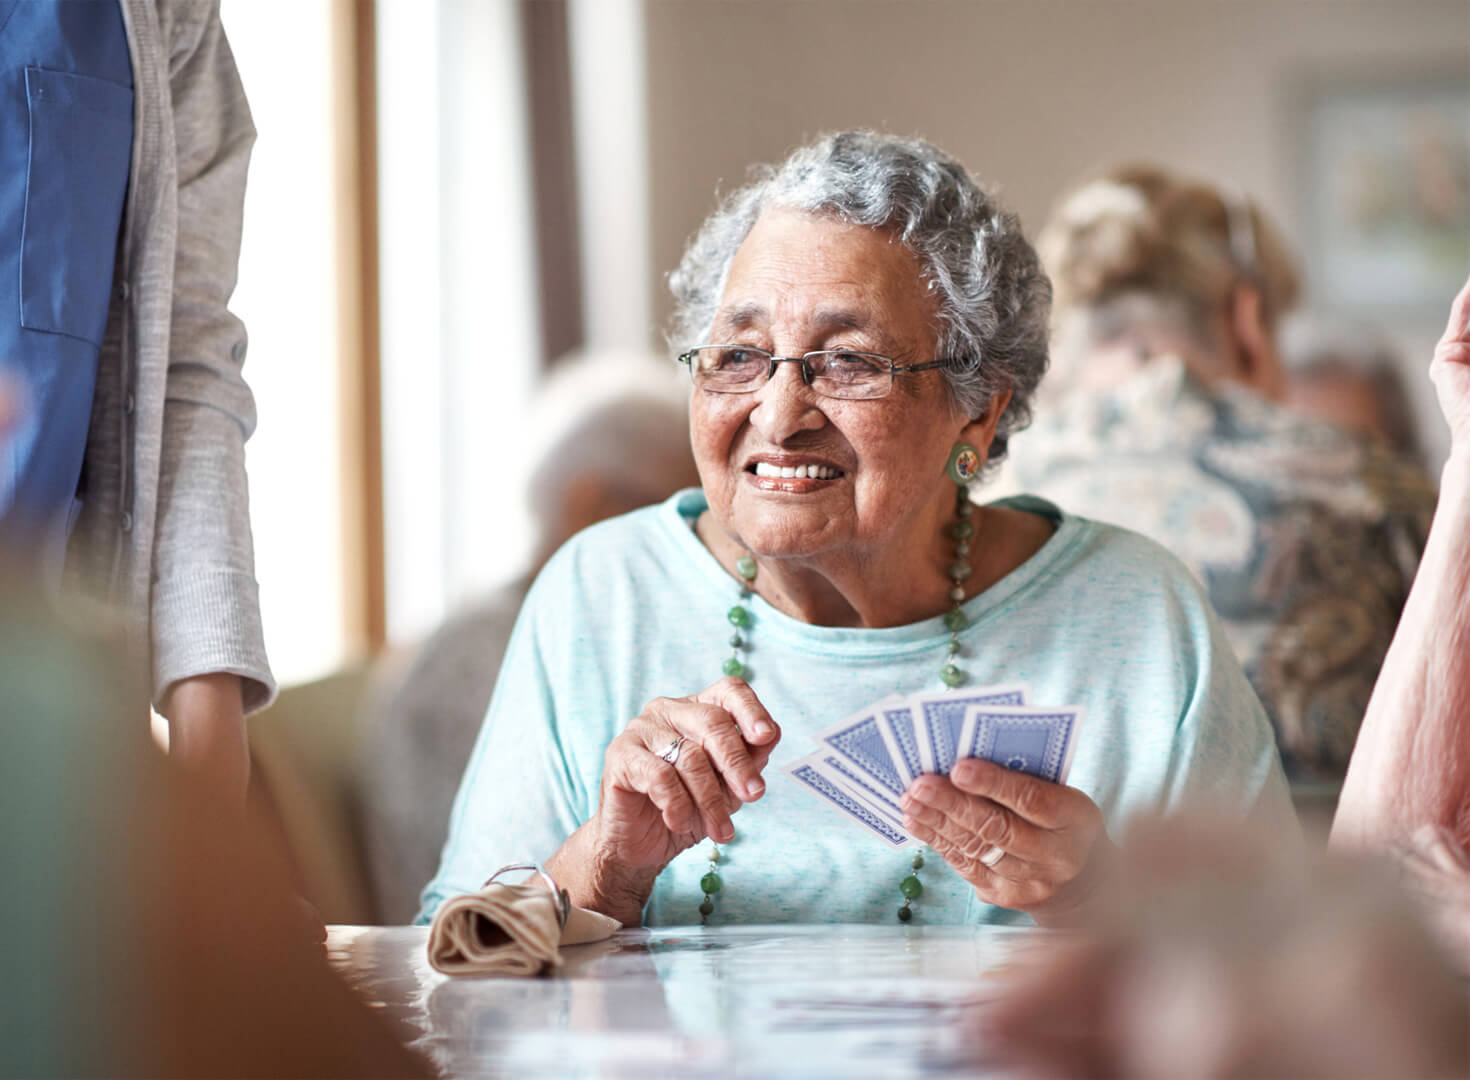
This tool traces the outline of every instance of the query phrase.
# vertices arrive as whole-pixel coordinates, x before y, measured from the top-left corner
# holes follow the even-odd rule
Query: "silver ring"
[[[679,735],[655,756],[672,765],[676,764],[680,754],[682,746],[686,741],[686,736]]]
[[[992,846],[989,850],[982,854],[979,859],[980,862],[989,868],[993,869],[999,861],[1005,857],[1006,852],[998,846]]]

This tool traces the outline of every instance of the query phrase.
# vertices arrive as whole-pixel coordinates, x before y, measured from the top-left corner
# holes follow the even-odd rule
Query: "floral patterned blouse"
[[[1203,581],[1248,674],[1272,720],[1289,778],[1299,782],[1340,780],[1418,563],[1435,505],[1435,488],[1422,468],[1356,436],[1305,419],[1240,387],[1208,391],[1173,360],[1156,360],[1108,395],[1072,394],[1012,441],[1007,485],[1040,495],[1071,512],[1135,529],[1168,547]]]

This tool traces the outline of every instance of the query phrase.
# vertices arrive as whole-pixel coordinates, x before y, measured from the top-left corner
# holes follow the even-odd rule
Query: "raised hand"
[[[706,837],[724,843],[733,837],[732,815],[745,803],[758,800],[766,788],[761,776],[781,731],[747,683],[726,677],[690,697],[654,699],[606,749],[599,810],[553,861],[571,871],[565,881],[576,901],[630,923],[642,907],[658,874],[675,856]],[[570,887],[575,879],[583,891]]]
[[[1453,453],[1470,456],[1470,280],[1468,280],[1452,303],[1446,329],[1436,348],[1429,370],[1431,380],[1435,386],[1441,409],[1451,429]]]

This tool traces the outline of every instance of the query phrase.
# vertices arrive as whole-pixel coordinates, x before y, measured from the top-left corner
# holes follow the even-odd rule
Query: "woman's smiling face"
[[[944,466],[954,442],[963,436],[976,443],[969,419],[955,411],[941,371],[897,375],[888,397],[870,400],[843,400],[820,396],[803,383],[798,364],[780,364],[775,375],[754,393],[730,394],[695,389],[691,404],[691,436],[695,458],[713,516],[728,534],[758,555],[798,558],[833,554],[857,556],[897,543],[921,542],[925,551],[934,538],[923,536],[950,512],[952,489],[943,482]],[[883,354],[902,366],[934,360],[938,306],[925,286],[920,260],[891,233],[794,211],[770,211],[758,220],[735,255],[710,333],[710,343],[752,345],[787,358],[818,350],[844,348]],[[817,472],[804,478],[762,474],[798,467]]]

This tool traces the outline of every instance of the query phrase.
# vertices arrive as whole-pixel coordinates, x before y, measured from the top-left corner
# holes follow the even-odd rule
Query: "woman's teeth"
[[[834,478],[840,473],[836,468],[823,465],[777,466],[767,462],[757,462],[755,466],[755,475],[762,477],[781,478],[804,478],[825,479]]]

